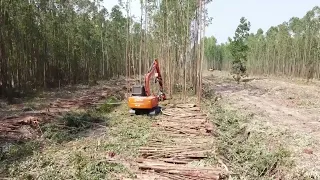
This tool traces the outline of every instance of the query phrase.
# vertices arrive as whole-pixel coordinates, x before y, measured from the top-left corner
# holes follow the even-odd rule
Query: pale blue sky
[[[251,31],[255,32],[261,27],[264,31],[269,30],[270,26],[275,26],[285,21],[287,21],[294,16],[302,18],[306,13],[306,12],[310,10],[315,6],[320,6],[320,0],[251,0],[213,0],[213,2],[208,5],[209,16],[214,18],[211,25],[206,28],[206,36],[215,36],[219,43],[226,42],[228,37],[233,35],[236,28],[239,23],[240,18],[243,16],[247,18],[251,23]],[[132,0],[131,7],[132,14],[133,14],[139,17],[140,15],[140,7],[139,0]],[[118,3],[118,0],[104,0],[103,5],[109,10]]]

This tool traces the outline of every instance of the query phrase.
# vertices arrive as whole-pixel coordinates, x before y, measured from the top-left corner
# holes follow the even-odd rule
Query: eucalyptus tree
[[[12,88],[24,93],[28,90],[58,87],[69,84],[84,83],[95,83],[100,79],[107,79],[114,76],[133,74],[144,74],[147,70],[152,58],[158,57],[161,61],[161,67],[164,73],[167,91],[170,95],[176,91],[175,86],[183,84],[185,92],[188,87],[195,89],[201,79],[201,73],[204,41],[201,37],[204,31],[204,27],[210,23],[210,19],[207,15],[205,5],[211,1],[205,0],[185,0],[177,1],[161,0],[140,1],[141,5],[142,15],[139,22],[135,22],[129,11],[130,0],[125,7],[122,1],[109,12],[101,5],[100,1],[80,0],[74,1],[32,0],[30,1],[2,1],[0,11],[1,30],[0,35],[0,81],[1,95],[11,97]],[[126,15],[122,13],[122,7],[127,9]]]
[[[249,49],[247,44],[246,41],[249,35],[250,27],[250,23],[246,18],[242,17],[240,20],[240,23],[237,28],[234,35],[233,39],[229,38],[230,46],[229,45],[230,51],[234,59],[232,63],[232,72],[238,74],[247,72],[246,71],[247,54]]]
[[[194,83],[189,84],[188,86],[196,86],[197,82],[197,74],[199,70],[199,63],[197,66],[197,56],[200,51],[199,39],[200,35],[199,33],[200,25],[200,13],[202,16],[203,25],[209,18],[204,18],[205,8],[200,9],[200,4],[205,4],[210,1],[194,1],[190,0],[176,1],[163,0],[165,1],[148,1],[148,28],[148,34],[150,34],[150,38],[147,43],[152,42],[148,47],[152,49],[155,45],[161,50],[155,51],[151,50],[155,56],[158,56],[162,61],[161,69],[163,71],[166,89],[169,95],[175,92],[175,86],[183,84],[185,90],[187,86],[186,82],[189,80]]]
[[[1,96],[9,96],[12,100],[12,89],[22,92],[30,90],[37,89],[56,87],[74,83],[84,83],[93,82],[101,78],[108,78],[114,75],[123,75],[124,54],[126,34],[125,24],[126,19],[116,6],[109,15],[105,8],[101,8],[100,2],[92,2],[88,0],[70,1],[56,1],[32,0],[30,1],[1,1],[0,16],[1,22],[0,45],[1,55],[0,59],[1,65],[0,75]]]
[[[241,22],[244,31],[241,31],[241,25],[237,27],[238,37],[244,37],[242,38],[237,38],[237,35],[227,43],[223,44],[216,44],[215,49],[220,49],[220,51],[216,52],[211,48],[211,42],[207,40],[206,43],[206,57],[211,63],[215,53],[217,56],[221,51],[222,57],[222,69],[230,70],[234,62],[240,62],[247,67],[247,69],[250,73],[261,74],[270,74],[290,76],[303,77],[309,79],[315,78],[320,78],[320,8],[316,6],[305,14],[303,18],[293,17],[286,22],[270,27],[265,33],[261,28],[255,33],[248,34],[248,28]]]
[[[266,34],[258,35],[258,32],[249,43],[251,55],[253,54],[256,56],[250,56],[249,59],[251,69],[256,73],[279,74],[293,76],[305,77],[309,79],[315,76],[319,77],[319,60],[319,31],[320,33],[319,7],[314,7],[310,12],[309,10],[303,18],[292,17],[288,22],[285,22],[277,26],[270,27]],[[261,41],[257,39],[261,39],[265,36],[265,46],[262,47],[257,44]]]

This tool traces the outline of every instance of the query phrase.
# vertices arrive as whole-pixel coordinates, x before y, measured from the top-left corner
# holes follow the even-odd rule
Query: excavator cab
[[[146,88],[142,85],[134,85],[132,88],[132,96],[147,96],[145,89]]]

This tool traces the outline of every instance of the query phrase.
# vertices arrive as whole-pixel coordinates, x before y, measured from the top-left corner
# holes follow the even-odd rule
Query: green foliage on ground
[[[22,142],[14,144],[8,144],[6,148],[2,148],[0,152],[0,161],[13,161],[18,160],[25,157],[33,154],[33,152],[39,149],[41,145],[38,141],[30,141],[26,142]]]
[[[52,122],[43,124],[41,127],[43,133],[43,137],[57,143],[61,143],[63,142],[72,140],[80,136],[84,132],[90,129],[99,127],[100,126],[108,126],[108,118],[104,115],[110,113],[121,104],[117,104],[118,100],[114,97],[109,97],[104,104],[95,110],[89,110],[86,112],[70,112],[66,114],[61,118],[57,119],[58,120]]]
[[[78,137],[79,133],[89,129],[90,128],[94,127],[96,124],[100,124],[107,125],[107,119],[104,117],[96,113],[79,113],[74,112],[70,113],[67,113],[66,115],[54,122],[48,123],[43,125],[41,128],[43,132],[43,138],[48,139],[58,143],[61,143],[65,141],[69,141],[77,137]]]
[[[290,152],[280,144],[270,144],[269,141],[273,137],[268,137],[266,133],[258,131],[248,131],[248,124],[249,118],[241,116],[234,111],[223,109],[219,104],[210,104],[210,110],[211,118],[214,124],[216,125],[218,133],[217,142],[217,148],[216,152],[232,173],[232,177],[235,179],[272,179],[286,176],[287,170],[291,168],[294,164],[290,158]]]
[[[112,96],[108,98],[105,103],[101,105],[98,109],[99,112],[104,113],[109,113],[113,110],[120,105],[122,105],[118,102],[120,101],[115,97]]]
[[[133,158],[137,155],[138,148],[144,145],[150,137],[150,130],[151,124],[150,117],[144,116],[129,116],[126,105],[122,105],[111,111],[108,107],[106,112],[96,110],[92,110],[85,112],[70,113],[55,122],[42,128],[46,138],[43,140],[43,149],[32,149],[30,154],[20,161],[15,161],[8,163],[0,164],[2,168],[0,172],[7,177],[19,179],[116,179],[116,177],[126,178],[134,178],[134,176],[125,163],[117,160],[117,157]],[[107,99],[106,104],[114,100]],[[23,151],[18,152],[23,153]]]
[[[96,179],[96,180],[100,179],[104,179],[107,177],[109,177],[108,174],[113,173],[119,173],[128,172],[127,168],[120,164],[115,162],[110,162],[106,160],[97,161],[97,159],[91,158],[87,156],[87,155],[80,152],[76,152],[73,154],[71,154],[70,161],[70,163],[74,165],[75,169],[75,173],[74,177],[78,179]]]

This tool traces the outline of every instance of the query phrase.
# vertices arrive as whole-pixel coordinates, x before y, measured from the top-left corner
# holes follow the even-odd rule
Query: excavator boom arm
[[[149,96],[151,95],[150,86],[150,81],[151,77],[155,72],[157,82],[159,83],[160,89],[160,95],[162,99],[166,99],[165,96],[165,94],[163,92],[163,86],[162,77],[160,71],[159,62],[158,64],[158,59],[155,59],[147,74],[145,76],[145,87],[146,95]]]

